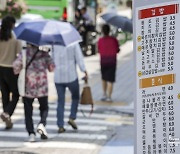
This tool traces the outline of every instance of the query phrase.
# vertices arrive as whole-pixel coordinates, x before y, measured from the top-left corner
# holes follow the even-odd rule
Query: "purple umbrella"
[[[127,18],[128,17],[117,15],[119,14],[113,13],[106,13],[101,16],[107,23],[117,27],[117,28],[121,28],[122,30],[123,31],[132,33],[133,31],[132,20]]]
[[[80,42],[82,41],[81,37],[79,33],[71,24],[67,22],[63,22],[52,20],[40,20],[42,21],[37,21],[25,22],[21,23],[18,27],[16,27],[14,31],[18,39],[20,39],[30,43],[38,46],[43,45],[61,45],[66,46],[76,42]]]

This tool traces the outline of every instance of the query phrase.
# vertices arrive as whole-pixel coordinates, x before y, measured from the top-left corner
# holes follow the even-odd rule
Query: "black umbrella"
[[[133,31],[133,29],[132,20],[124,16],[121,16],[115,13],[107,13],[105,14],[104,14],[101,16],[106,22],[107,23],[112,25],[118,28],[121,28],[122,30],[123,31],[132,33]]]

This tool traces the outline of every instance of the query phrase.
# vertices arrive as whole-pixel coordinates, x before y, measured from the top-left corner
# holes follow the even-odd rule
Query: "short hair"
[[[102,33],[105,35],[109,35],[110,31],[110,26],[106,24],[105,23],[102,27]]]
[[[87,11],[87,7],[82,7],[81,10]]]

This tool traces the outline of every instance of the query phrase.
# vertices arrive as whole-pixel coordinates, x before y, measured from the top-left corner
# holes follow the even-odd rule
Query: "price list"
[[[170,3],[164,3],[145,7],[136,8],[136,30],[135,34],[136,42],[136,50],[135,48],[136,56],[136,100],[137,104],[136,104],[137,146],[137,154],[169,154],[171,153],[180,154],[180,16],[179,3],[174,1]]]

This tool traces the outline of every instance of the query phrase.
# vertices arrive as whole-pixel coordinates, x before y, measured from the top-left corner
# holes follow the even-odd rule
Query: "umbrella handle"
[[[54,44],[52,44],[52,52],[54,52]]]

